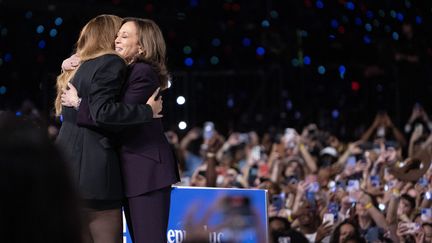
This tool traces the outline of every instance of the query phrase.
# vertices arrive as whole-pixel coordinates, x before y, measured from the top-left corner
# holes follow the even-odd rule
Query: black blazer
[[[123,198],[123,194],[119,158],[116,148],[109,141],[110,134],[101,129],[93,129],[77,126],[77,112],[74,108],[63,107],[63,122],[56,142],[64,152],[70,167],[73,179],[81,194],[84,199],[115,200]],[[70,82],[77,88],[79,96],[85,98],[88,103],[88,110],[92,118],[103,126],[108,126],[120,121],[124,124],[136,124],[151,121],[153,115],[150,105],[131,105],[116,103],[120,95],[121,89],[126,73],[126,66],[123,60],[118,55],[108,54],[83,62]]]
[[[164,134],[164,130],[162,124],[161,119],[152,119],[151,122],[136,125],[120,126],[123,128],[115,137],[116,142],[121,145],[120,153],[125,195],[131,197],[172,185],[180,180],[177,164],[174,154]],[[158,76],[154,71],[151,66],[145,63],[140,62],[129,65],[128,78],[122,90],[121,101],[126,104],[130,105],[137,104],[146,104],[147,100],[160,85]],[[82,100],[79,111],[78,124],[85,126],[99,126],[98,121],[92,121],[91,111],[87,107],[86,100]],[[112,121],[114,123],[110,126],[104,126],[104,128],[112,131],[116,131],[120,125],[125,125],[124,121]]]

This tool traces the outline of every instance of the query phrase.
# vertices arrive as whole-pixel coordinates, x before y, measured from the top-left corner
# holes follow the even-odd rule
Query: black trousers
[[[135,243],[152,243],[167,242],[167,231],[169,215],[170,202],[171,186],[143,194],[135,197],[127,198],[127,201],[124,203],[125,215],[132,240]]]

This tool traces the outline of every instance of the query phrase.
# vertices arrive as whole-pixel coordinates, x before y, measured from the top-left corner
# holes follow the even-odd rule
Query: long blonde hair
[[[78,40],[76,44],[76,54],[80,56],[81,62],[95,58],[105,54],[117,54],[114,50],[114,41],[123,19],[114,15],[99,15],[88,22],[82,29]],[[68,82],[72,79],[76,71],[76,70],[63,71],[57,78],[56,86],[57,90],[57,96],[55,102],[55,107],[56,115],[60,117],[62,109],[61,100],[62,89],[67,87]]]
[[[147,63],[151,65],[157,74],[158,74],[161,88],[166,88],[170,77],[169,73],[166,66],[166,45],[161,31],[157,24],[153,21],[148,19],[134,18],[125,18],[122,23],[122,25],[128,22],[133,22],[137,29],[138,43],[144,51],[135,57],[135,61],[142,61]]]

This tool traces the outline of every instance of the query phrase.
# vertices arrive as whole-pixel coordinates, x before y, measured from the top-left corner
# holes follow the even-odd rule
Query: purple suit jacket
[[[164,134],[164,130],[162,124],[161,119],[154,119],[150,122],[134,125],[130,125],[123,127],[121,123],[114,125],[100,127],[107,130],[111,128],[114,130],[122,128],[117,134],[115,139],[121,146],[120,152],[122,173],[123,177],[124,190],[127,197],[133,197],[174,184],[180,180],[177,164],[174,154]],[[128,79],[123,87],[120,100],[124,103],[129,104],[146,104],[147,100],[159,86],[158,77],[150,65],[140,62],[129,65]],[[88,110],[88,104],[84,98],[79,109],[77,123],[83,126],[94,126],[99,127],[92,118]]]

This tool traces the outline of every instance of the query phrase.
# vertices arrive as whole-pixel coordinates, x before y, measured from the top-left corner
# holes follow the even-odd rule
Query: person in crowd
[[[73,181],[85,203],[85,210],[88,228],[85,238],[85,242],[122,242],[122,224],[121,207],[124,196],[121,177],[119,158],[115,147],[110,140],[111,134],[100,128],[115,124],[131,125],[150,122],[155,118],[159,118],[162,107],[161,98],[156,99],[157,91],[147,100],[147,104],[132,104],[116,103],[119,96],[126,72],[126,62],[114,50],[113,41],[122,23],[122,19],[112,15],[99,15],[88,22],[82,30],[76,45],[76,53],[81,60],[79,67],[73,70],[64,71],[57,79],[58,92],[55,104],[56,113],[63,116],[63,122],[56,142],[64,153],[71,171]],[[62,106],[62,93],[67,87],[77,91],[85,101],[87,114],[79,113],[77,109],[73,107]],[[80,114],[93,121],[100,126],[95,128],[78,126]],[[76,107],[80,103],[79,99],[75,99]]]
[[[331,238],[330,243],[341,243],[345,242],[349,239],[353,238],[358,240],[361,242],[365,242],[364,240],[362,241],[362,238],[360,234],[358,226],[348,220],[345,220],[336,226],[332,234]]]
[[[123,129],[121,133],[116,136],[119,140],[122,147],[120,151],[124,186],[127,199],[126,211],[134,242],[161,242],[166,241],[166,231],[168,223],[171,185],[179,181],[178,169],[174,154],[165,136],[161,121],[159,118],[151,122],[137,126],[130,126]],[[123,88],[121,101],[126,104],[144,104],[158,88],[166,88],[169,77],[166,67],[165,60],[166,47],[162,34],[158,26],[152,20],[133,18],[125,18],[115,41],[116,51],[124,58],[129,65],[129,71],[127,81]],[[77,94],[72,86],[69,91],[65,91],[64,100],[77,100]],[[89,117],[87,106],[91,103],[84,102],[84,107],[78,107],[81,117]],[[78,118],[78,124],[85,125],[92,124],[92,120]],[[111,125],[112,129],[117,129],[118,125]]]
[[[405,138],[400,130],[394,124],[389,115],[385,111],[381,111],[376,114],[373,124],[365,131],[365,133],[361,136],[360,140],[364,142],[371,140],[373,140],[373,142],[390,140],[391,139],[398,142],[401,146],[405,146],[406,142]]]

